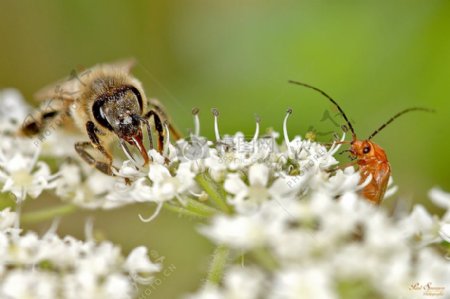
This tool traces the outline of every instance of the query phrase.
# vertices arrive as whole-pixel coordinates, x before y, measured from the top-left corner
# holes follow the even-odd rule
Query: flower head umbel
[[[229,173],[224,183],[224,188],[231,196],[228,197],[228,202],[240,213],[244,213],[252,212],[259,208],[263,202],[270,200],[275,200],[289,197],[294,195],[295,191],[285,182],[284,178],[279,177],[274,179],[270,172],[273,171],[265,164],[255,163],[248,168],[248,174],[245,178],[248,184],[242,178],[240,173]]]
[[[50,189],[54,187],[54,181],[57,175],[51,173],[49,166],[44,161],[38,161],[40,151],[27,140],[8,140],[10,138],[4,138],[0,143],[0,183],[2,183],[2,192],[10,192],[14,194],[18,201],[22,201],[28,195],[34,198],[38,197],[44,189]],[[11,143],[18,147],[11,148]],[[30,153],[29,147],[35,151]]]
[[[240,132],[228,135],[220,135],[217,110],[213,109],[215,137],[213,141],[201,135],[198,109],[193,109],[195,128],[190,136],[176,140],[171,145],[168,125],[164,124],[164,147],[147,151],[150,164],[142,167],[125,148],[122,157],[113,157],[113,176],[107,176],[88,166],[77,156],[72,144],[60,145],[71,138],[49,136],[36,145],[7,131],[0,131],[0,181],[2,192],[11,192],[20,200],[27,196],[40,197],[51,192],[62,200],[80,208],[109,209],[135,203],[148,203],[157,206],[151,216],[139,216],[144,223],[155,219],[163,207],[180,214],[204,219],[198,231],[217,245],[206,283],[199,291],[187,298],[241,299],[340,298],[414,298],[414,284],[431,282],[438,286],[450,285],[450,270],[448,245],[450,238],[450,195],[438,188],[429,192],[433,203],[446,210],[443,217],[432,215],[421,205],[416,205],[409,214],[392,217],[381,207],[374,206],[361,197],[362,192],[373,179],[370,175],[362,182],[360,172],[353,167],[339,167],[335,156],[345,138],[345,131],[328,146],[297,136],[289,137],[286,124],[293,111],[289,109],[283,121],[283,143],[278,142],[278,133],[271,131],[262,134],[258,117],[255,131],[249,138]],[[10,298],[128,298],[135,294],[134,284],[148,284],[161,266],[148,260],[146,247],[135,248],[127,258],[122,255],[119,247],[107,241],[95,242],[91,236],[85,242],[69,237],[61,238],[52,230],[43,236],[18,228],[19,216],[11,209],[4,209],[0,214],[0,297]],[[386,191],[386,198],[396,190]],[[441,296],[448,296],[448,289]]]
[[[414,297],[409,288],[414,281],[426,281],[426,276],[436,285],[444,286],[450,283],[450,264],[439,252],[439,248],[427,247],[448,238],[448,228],[444,222],[440,227],[433,218],[421,209],[414,210],[409,219],[393,220],[382,210],[362,199],[359,192],[370,182],[371,176],[361,184],[360,175],[353,167],[331,171],[331,167],[337,163],[333,155],[337,152],[339,145],[334,144],[328,149],[317,143],[295,137],[291,142],[285,129],[285,147],[277,147],[276,154],[266,159],[232,168],[225,167],[226,171],[223,182],[227,202],[234,208],[231,215],[217,214],[208,224],[201,227],[199,231],[219,246],[230,248],[235,255],[243,255],[236,260],[247,269],[252,269],[252,277],[260,277],[259,285],[245,284],[249,277],[235,275],[235,267],[224,271],[222,286],[212,283],[206,285],[196,294],[187,298],[228,298],[234,289],[228,283],[228,277],[233,276],[237,278],[233,285],[239,285],[250,294],[263,294],[263,298],[389,298]],[[442,206],[447,208],[448,197],[445,193],[434,191],[431,196]],[[245,291],[235,298],[254,298]],[[425,268],[425,263],[436,265],[435,269]],[[411,263],[413,257],[419,257],[420,263]]]
[[[241,214],[230,216],[219,215],[214,217],[210,224],[202,227],[200,231],[214,242],[232,249],[238,254],[244,254],[247,258],[243,259],[246,267],[257,269],[259,276],[266,278],[263,284],[254,287],[253,291],[269,294],[268,298],[372,298],[392,298],[411,297],[409,287],[415,281],[432,281],[434,285],[445,286],[450,283],[450,262],[439,254],[438,248],[425,247],[413,232],[405,233],[404,223],[391,219],[381,210],[360,199],[356,193],[347,191],[338,202],[332,197],[317,190],[312,190],[297,198],[288,199],[277,203],[270,200],[260,203],[260,208],[249,214]],[[222,298],[230,291],[225,287],[207,287],[191,298],[200,298],[213,289],[219,294],[217,298]],[[432,220],[429,224],[424,224],[425,233],[431,228]],[[420,263],[410,263],[413,257],[419,257]],[[445,234],[445,224],[440,231],[440,235]],[[352,293],[356,287],[363,293]],[[224,280],[232,272],[225,272]]]
[[[450,193],[445,192],[438,188],[434,188],[428,193],[433,203],[441,208],[446,209],[445,213],[438,225],[439,227],[439,235],[442,240],[448,244],[450,243]]]
[[[17,214],[4,209],[0,214],[0,298],[112,298],[123,299],[130,298],[136,291],[134,287],[134,283],[147,284],[151,282],[154,274],[160,270],[160,265],[150,261],[147,255],[147,249],[143,247],[137,247],[126,258],[122,254],[120,248],[107,241],[99,243],[92,240],[82,241],[69,236],[61,238],[52,231],[48,232],[42,237],[32,232],[22,233],[18,230],[11,227]]]
[[[22,122],[30,111],[30,107],[26,104],[22,96],[19,91],[15,89],[10,88],[8,89],[0,90],[0,130],[3,134],[8,133],[15,133],[20,126]]]

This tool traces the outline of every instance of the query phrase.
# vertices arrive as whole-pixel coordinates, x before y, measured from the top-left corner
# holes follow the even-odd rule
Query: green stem
[[[277,262],[276,261],[272,255],[264,248],[258,248],[251,251],[251,255],[258,263],[259,264],[268,270],[272,271],[278,268]]]
[[[174,212],[181,215],[192,217],[205,218],[205,216],[201,215],[185,209],[183,207],[167,203],[163,205],[164,208],[172,212]]]
[[[182,215],[195,217],[202,218],[208,218],[220,212],[220,211],[203,203],[202,203],[197,200],[190,198],[185,198],[186,206],[181,206],[173,204],[167,203],[163,206],[168,210]]]
[[[172,212],[186,216],[201,218],[208,218],[212,215],[216,213],[216,212],[212,213],[207,210],[196,209],[192,208],[188,203],[186,206],[181,206],[176,204],[166,203],[162,206],[166,209]],[[211,207],[206,206],[206,207],[211,208]]]
[[[224,190],[218,184],[213,181],[207,173],[203,173],[196,176],[196,181],[208,195],[217,207],[221,209],[224,213],[231,214],[231,209],[226,203],[226,194]]]
[[[213,207],[207,205],[195,199],[189,198],[186,199],[186,204],[185,208],[190,211],[201,215],[205,217],[210,217],[220,212],[220,211]]]
[[[40,222],[52,219],[56,217],[65,215],[70,214],[76,211],[77,207],[71,204],[65,204],[67,205],[62,205],[58,206],[31,212],[25,213],[21,216],[21,220],[25,223],[33,223]]]
[[[216,247],[209,269],[207,278],[207,282],[211,284],[219,284],[222,279],[225,268],[226,265],[229,257],[230,249],[224,245],[220,245]]]

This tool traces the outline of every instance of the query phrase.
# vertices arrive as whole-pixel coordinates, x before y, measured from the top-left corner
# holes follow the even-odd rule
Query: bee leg
[[[101,144],[99,139],[97,135],[98,130],[92,121],[88,121],[86,124],[86,129],[89,137],[91,141],[89,142],[79,142],[75,144],[75,149],[84,161],[93,166],[105,174],[112,176],[114,175],[113,170],[112,157]],[[89,147],[95,149],[101,153],[107,160],[107,162],[98,161],[90,154],[85,150]]]
[[[91,148],[95,148],[92,144],[91,142],[77,142],[75,145],[75,149],[80,156],[84,161],[90,165],[94,166],[97,169],[107,175],[113,176],[114,175],[112,171],[112,164],[105,162],[98,161],[89,154],[86,149],[90,147]]]
[[[171,135],[174,139],[175,140],[182,138],[182,134],[180,133],[178,129],[175,128],[171,121],[169,121],[166,113],[165,110],[160,103],[156,100],[152,100],[150,103],[159,114],[159,115],[163,116],[164,119],[167,120],[169,130],[170,130]]]
[[[158,142],[157,149],[159,153],[162,153],[164,146],[164,130],[162,124],[161,119],[157,112],[154,110],[149,110],[144,116],[145,119],[148,119],[153,116],[155,125],[155,128],[157,132],[158,138]]]

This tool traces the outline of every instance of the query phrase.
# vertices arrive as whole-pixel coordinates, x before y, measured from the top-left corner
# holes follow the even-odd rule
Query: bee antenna
[[[436,110],[426,108],[416,107],[412,107],[414,108],[409,108],[402,111],[396,114],[381,126],[371,134],[368,138],[369,141],[371,139],[376,135],[388,125],[392,122],[397,118],[406,113],[413,111],[422,111],[434,113],[435,111]]]
[[[294,84],[306,87],[314,90],[320,93],[327,98],[336,106],[343,117],[347,123],[347,124],[350,129],[351,130],[353,139],[356,139],[356,135],[352,125],[344,112],[336,101],[330,96],[320,89],[318,88],[305,83],[300,82],[298,81],[290,80],[287,82]]]

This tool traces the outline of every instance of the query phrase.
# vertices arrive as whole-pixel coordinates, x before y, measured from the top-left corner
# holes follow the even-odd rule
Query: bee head
[[[123,148],[124,142],[137,147],[143,158],[146,165],[149,161],[149,157],[143,143],[143,136],[141,122],[141,118],[142,108],[140,95],[138,91],[131,88],[119,90],[105,98],[97,100],[96,102],[98,106],[98,115],[93,114],[99,122],[101,124],[117,135]]]

